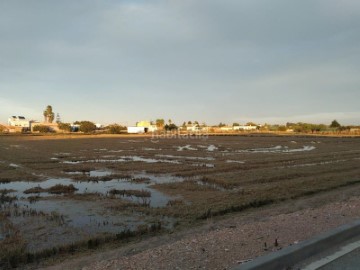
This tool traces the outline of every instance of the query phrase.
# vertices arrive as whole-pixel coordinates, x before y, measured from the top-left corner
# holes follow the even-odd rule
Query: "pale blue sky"
[[[301,121],[330,123],[334,118],[343,124],[360,124],[360,0],[304,0],[300,1],[278,0],[166,0],[129,1],[92,0],[62,1],[30,0],[2,0],[0,4],[0,122],[6,122],[9,115],[23,115],[29,118],[41,120],[43,110],[49,103],[61,116],[63,121],[90,120],[97,122],[132,124],[140,120],[171,119],[180,124],[184,121],[195,120],[212,124],[254,121],[261,123],[285,123],[289,121]]]

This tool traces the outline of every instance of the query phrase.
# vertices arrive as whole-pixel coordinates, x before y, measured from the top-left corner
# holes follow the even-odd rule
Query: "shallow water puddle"
[[[219,150],[217,149],[219,148],[214,145],[210,145],[207,149],[207,151],[212,152],[216,150]]]
[[[301,148],[290,149],[289,147],[285,146],[278,145],[278,146],[267,148],[258,148],[242,150],[238,150],[235,152],[242,153],[285,153],[300,152],[311,151],[317,148],[313,146],[304,146]]]
[[[215,168],[215,165],[214,164],[204,163],[194,163],[190,165],[192,166],[199,167],[214,168]]]
[[[139,220],[140,214],[135,214],[131,216],[127,215],[117,215],[109,213],[109,211],[104,210],[98,202],[87,202],[85,205],[82,201],[71,200],[55,199],[53,200],[41,200],[31,204],[26,201],[19,201],[17,204],[18,207],[22,207],[24,209],[30,209],[45,213],[58,213],[63,216],[61,219],[69,225],[75,227],[80,228],[89,233],[100,232],[115,232],[119,230],[119,224],[126,224],[126,227],[131,227],[144,222]]]
[[[18,168],[22,167],[21,166],[17,164],[12,163],[8,165],[10,166],[8,167]]]
[[[245,162],[244,161],[234,160],[226,160],[226,163],[233,163],[244,164]]]
[[[162,149],[151,148],[147,147],[143,147],[142,150],[147,151],[161,151]]]
[[[17,196],[19,198],[28,198],[37,195],[53,197],[58,195],[51,194],[47,192],[33,193],[25,194],[24,192],[29,189],[39,187],[43,189],[47,189],[59,184],[67,186],[72,185],[77,189],[72,194],[100,193],[104,196],[108,196],[111,189],[122,190],[130,190],[147,191],[151,193],[151,198],[149,198],[150,207],[165,207],[170,199],[174,199],[150,187],[152,184],[161,183],[165,183],[183,181],[183,178],[173,176],[165,175],[156,176],[147,174],[143,172],[144,173],[135,173],[133,179],[142,179],[140,178],[149,179],[150,183],[144,182],[129,181],[122,179],[115,179],[108,181],[75,181],[67,178],[51,179],[41,182],[32,182],[20,181],[0,184],[0,189],[11,189],[16,191],[9,193],[9,194]],[[107,171],[103,171],[100,170],[96,171],[91,171],[88,175],[91,177],[98,177],[112,175]],[[127,200],[136,203],[143,203],[142,199],[134,196],[124,197]],[[69,172],[72,173],[77,174],[77,172]]]
[[[194,148],[190,145],[185,145],[187,146],[179,146],[177,147],[177,151],[181,151],[188,150],[195,151],[199,149]]]
[[[123,200],[138,204],[145,204],[154,207],[165,207],[170,200],[178,199],[178,197],[170,197],[152,188],[152,184],[183,181],[183,178],[169,175],[156,175],[148,174],[144,171],[133,173],[133,180],[115,179],[108,181],[90,181],[80,182],[65,178],[51,179],[41,182],[29,182],[23,181],[0,184],[0,189],[9,189],[16,190],[7,194],[12,196],[16,195],[20,199],[4,207],[11,212],[9,218],[16,227],[33,226],[35,231],[40,226],[46,235],[46,239],[36,237],[30,241],[27,248],[31,250],[39,250],[70,241],[63,236],[71,237],[71,241],[79,240],[85,237],[99,233],[120,233],[126,230],[136,230],[138,226],[154,223],[154,217],[135,211],[131,211],[121,207]],[[36,187],[46,189],[59,184],[67,186],[72,184],[77,190],[70,196],[53,195],[46,192],[39,193],[25,194],[25,190]],[[110,191],[114,189],[124,191],[139,191],[152,196],[147,198],[138,197],[136,192],[125,195],[110,195]],[[176,220],[166,216],[155,218],[166,228],[171,228]],[[108,170],[91,170],[87,175],[95,177],[108,175],[112,172]],[[95,197],[77,197],[76,194],[90,194]],[[29,196],[42,196],[33,202],[29,200]],[[135,182],[136,179],[144,179],[148,182]]]
[[[108,176],[112,174],[112,171],[108,170],[93,170],[89,171],[70,171],[64,172],[65,174],[72,175],[84,175],[92,177],[99,177]]]
[[[123,150],[110,150],[107,152],[112,153],[119,153],[125,151]]]
[[[116,159],[103,159],[83,160],[67,161],[63,161],[60,163],[67,164],[71,164],[90,163],[109,163],[128,162],[136,162],[155,163],[164,163],[181,164],[179,161],[173,160],[158,159],[150,158],[146,158],[138,156],[122,156]]]
[[[159,154],[155,156],[159,157],[168,158],[180,159],[197,160],[207,160],[212,161],[216,159],[212,157],[201,157],[185,156],[181,156],[169,155],[165,155]]]

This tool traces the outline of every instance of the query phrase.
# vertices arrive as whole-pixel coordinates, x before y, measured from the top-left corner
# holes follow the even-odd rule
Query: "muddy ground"
[[[1,195],[0,242],[2,253],[0,257],[5,268],[67,253],[75,253],[91,248],[97,248],[135,237],[140,240],[155,233],[185,231],[194,226],[199,226],[211,219],[273,205],[287,205],[292,202],[345,188],[357,188],[360,182],[360,138],[255,135],[257,136],[207,136],[179,138],[123,137],[60,139],[40,137],[0,136],[0,191]]]

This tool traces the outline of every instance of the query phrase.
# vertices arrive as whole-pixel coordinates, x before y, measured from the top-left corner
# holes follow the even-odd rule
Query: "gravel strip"
[[[101,269],[226,269],[269,252],[297,243],[334,228],[360,218],[360,198],[354,197],[345,202],[337,202],[313,209],[306,209],[288,214],[282,214],[249,223],[233,218],[227,220],[228,224],[221,228],[210,226],[208,231],[189,236],[183,239],[129,256],[123,256],[113,260],[104,260],[82,268],[84,270]]]

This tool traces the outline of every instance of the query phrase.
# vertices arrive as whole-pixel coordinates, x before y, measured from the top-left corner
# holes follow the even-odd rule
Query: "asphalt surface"
[[[359,237],[351,240],[336,247],[333,247],[324,253],[320,253],[319,255],[311,258],[301,265],[296,266],[294,269],[311,270],[332,270],[338,269],[345,270],[349,269],[350,270],[354,269],[359,270],[360,268],[360,242]]]
[[[357,248],[357,249],[327,264],[322,267],[318,268],[320,270],[339,270],[337,269],[346,270],[356,270],[360,269],[360,248]]]

